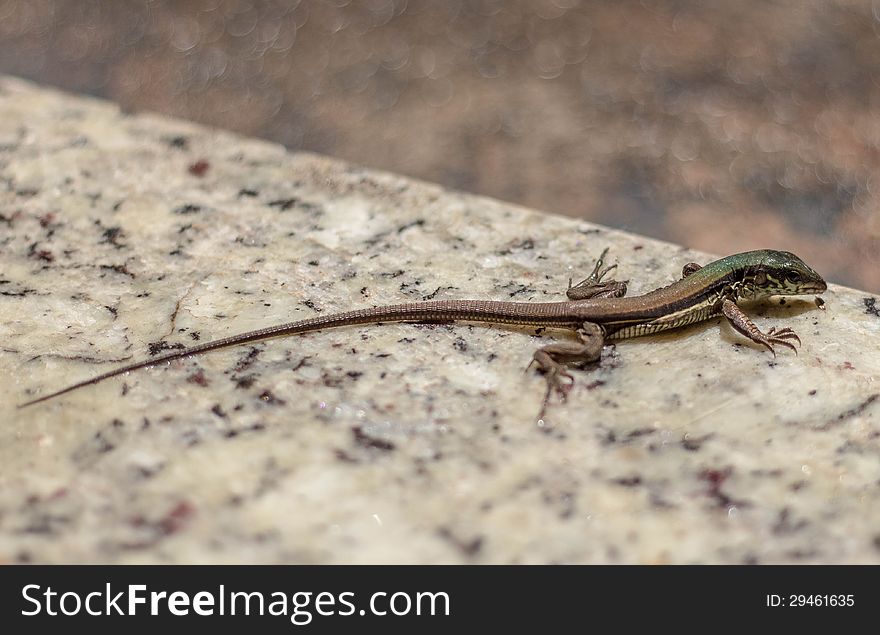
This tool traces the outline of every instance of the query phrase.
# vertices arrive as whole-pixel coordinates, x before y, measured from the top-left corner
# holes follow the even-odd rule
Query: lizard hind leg
[[[596,361],[600,359],[604,343],[604,333],[598,324],[586,322],[577,330],[578,342],[563,342],[551,344],[538,349],[534,354],[529,367],[533,364],[537,364],[539,369],[545,375],[547,386],[538,419],[543,420],[553,392],[559,394],[562,401],[566,401],[568,395],[574,384],[574,378],[568,370],[566,365],[578,363],[583,364]]]
[[[605,266],[605,259],[609,248],[606,247],[596,262],[593,270],[589,276],[574,286],[570,278],[566,295],[571,300],[580,300],[594,298],[611,298],[622,297],[626,294],[628,281],[620,281],[612,280],[602,281],[607,274],[617,268],[616,264]]]

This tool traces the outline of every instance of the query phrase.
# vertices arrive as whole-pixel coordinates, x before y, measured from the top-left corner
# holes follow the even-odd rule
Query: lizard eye
[[[786,278],[791,282],[796,283],[801,281],[801,274],[795,271],[791,271],[786,274]]]
[[[765,272],[761,271],[756,274],[754,280],[755,285],[764,286],[767,282],[767,276]]]

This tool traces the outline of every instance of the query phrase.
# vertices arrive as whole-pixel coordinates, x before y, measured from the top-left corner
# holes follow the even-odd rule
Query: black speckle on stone
[[[353,457],[345,451],[341,449],[335,449],[334,454],[335,458],[339,461],[345,463],[355,464],[359,462],[358,460]]]
[[[719,507],[727,509],[735,506],[740,507],[744,507],[749,505],[748,501],[734,499],[722,491],[722,487],[734,471],[730,466],[723,469],[704,469],[699,474],[699,478],[708,484],[707,495],[714,499],[716,503]]]
[[[640,437],[654,434],[657,430],[654,428],[639,428],[631,431],[627,433],[627,440],[634,439]]]
[[[116,446],[112,443],[104,436],[102,432],[97,432],[94,437],[95,443],[95,451],[100,454],[106,453],[112,451]]]
[[[161,465],[153,467],[139,466],[135,467],[136,474],[143,479],[147,479],[151,478],[157,474],[165,466]]]
[[[167,142],[169,146],[176,149],[187,150],[189,146],[189,141],[187,137],[183,136],[175,136],[167,139]]]
[[[295,372],[304,367],[308,365],[309,356],[305,356],[298,361],[292,368],[291,366],[291,372]]]
[[[234,377],[233,379],[235,383],[236,388],[241,389],[247,389],[251,387],[255,382],[257,378],[255,375],[246,375],[239,377]]]
[[[277,208],[280,211],[286,211],[296,206],[299,201],[295,196],[291,198],[281,199],[274,200],[267,203],[268,206]]]
[[[612,445],[617,443],[618,441],[617,435],[615,431],[611,429],[607,429],[602,432],[600,439],[602,445]]]
[[[186,382],[198,385],[204,387],[208,385],[209,381],[202,370],[200,369],[190,375],[186,378]]]
[[[635,476],[624,477],[613,479],[613,483],[626,487],[636,487],[642,483],[642,478],[637,475],[633,475]]]
[[[683,449],[687,451],[699,451],[702,447],[703,443],[710,439],[713,435],[711,433],[701,437],[697,437],[686,435],[682,438],[681,444]]]
[[[431,300],[435,298],[442,287],[438,287],[431,293],[423,296],[422,299],[426,301]]]
[[[402,225],[397,229],[397,233],[401,233],[410,228],[415,227],[419,227],[424,226],[425,222],[424,219],[419,219],[403,225]]]
[[[800,560],[814,558],[820,553],[814,549],[796,549],[786,552],[784,555],[794,560]]]
[[[254,425],[238,428],[231,428],[225,431],[222,435],[226,438],[233,438],[237,437],[243,433],[254,432],[258,432],[265,429],[265,425],[261,423],[252,424]]]
[[[241,373],[252,365],[260,353],[260,349],[253,347],[251,347],[246,355],[238,361],[233,369],[235,373]]]
[[[513,286],[513,290],[508,292],[509,297],[514,297],[519,296],[525,294],[530,294],[534,293],[534,289],[531,286],[522,284],[517,284],[515,285],[506,285],[509,287]]]
[[[252,198],[257,197],[259,194],[258,190],[243,188],[239,190],[238,195],[239,198],[249,197]]]
[[[368,448],[386,451],[390,451],[395,449],[395,445],[389,441],[371,436],[363,431],[363,428],[359,426],[354,426],[351,429],[355,442],[359,445]]]
[[[274,405],[283,405],[287,402],[275,396],[270,390],[266,389],[259,396],[260,400],[267,404]]]
[[[528,250],[533,250],[535,245],[533,238],[527,238],[516,242],[514,242],[506,247],[496,250],[495,254],[502,256],[510,255],[513,251]]]
[[[100,265],[100,269],[128,276],[134,279],[136,275],[128,270],[126,265]]]
[[[880,307],[877,307],[876,302],[877,301],[875,297],[867,297],[863,299],[866,309],[866,313],[880,318]]]
[[[446,527],[440,527],[438,530],[438,535],[452,544],[466,556],[471,557],[475,556],[482,548],[484,541],[483,537],[479,536],[471,540],[464,540],[456,536],[451,530]]]
[[[180,350],[185,349],[184,345],[179,343],[172,344],[162,341],[149,343],[148,347],[149,355],[154,356],[163,351]]]
[[[368,247],[374,247],[380,243],[387,238],[390,232],[388,231],[384,231],[377,233],[363,241],[363,244]]]
[[[658,509],[674,509],[678,506],[663,498],[659,493],[655,492],[649,492],[649,501],[652,506]]]
[[[777,520],[772,529],[774,534],[781,535],[794,533],[805,527],[810,523],[805,519],[793,521],[791,511],[788,507],[784,507],[778,514]]]
[[[38,243],[35,242],[30,245],[28,249],[28,257],[37,260],[45,262],[53,262],[55,259],[54,255],[49,249],[37,249]]]
[[[202,211],[202,206],[194,204],[186,204],[176,208],[172,213],[180,215],[185,215],[194,214]]]
[[[117,249],[121,249],[127,246],[126,244],[119,242],[125,235],[121,227],[119,226],[113,226],[102,229],[103,230],[99,244],[109,244]]]

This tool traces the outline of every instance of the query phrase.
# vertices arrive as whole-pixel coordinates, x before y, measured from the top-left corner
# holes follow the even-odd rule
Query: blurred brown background
[[[880,2],[735,0],[731,2],[522,0],[304,0],[298,1],[198,0],[174,1],[0,0],[0,72],[114,100],[131,110],[152,110],[279,141],[293,149],[310,150],[547,210],[583,218],[722,254],[768,246],[795,251],[831,280],[878,292],[880,279]]]

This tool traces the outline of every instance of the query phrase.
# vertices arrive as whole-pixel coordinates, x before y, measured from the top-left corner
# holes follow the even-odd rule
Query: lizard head
[[[743,268],[743,275],[738,295],[744,299],[755,299],[775,295],[802,295],[823,293],[828,286],[821,276],[795,255],[789,252],[772,250],[762,250],[743,254],[751,256],[748,260],[750,264]]]

